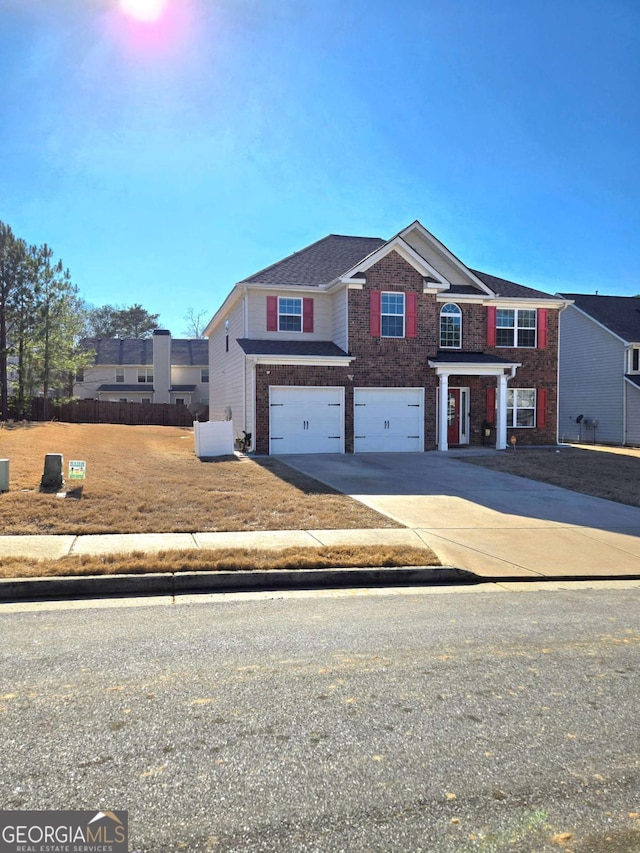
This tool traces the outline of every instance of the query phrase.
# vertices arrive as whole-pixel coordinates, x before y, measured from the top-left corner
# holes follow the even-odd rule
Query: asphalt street
[[[434,851],[628,853],[640,851],[640,763],[639,708],[640,588],[515,593],[486,587],[391,595],[269,596],[148,606],[119,606],[1,611],[0,680],[0,803],[4,809],[128,809],[132,853],[224,851]]]

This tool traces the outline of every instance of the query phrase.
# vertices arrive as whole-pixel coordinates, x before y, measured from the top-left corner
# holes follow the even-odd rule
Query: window
[[[640,347],[634,347],[630,350],[629,367],[629,372],[636,373],[640,372]]]
[[[138,368],[138,383],[153,383],[154,379],[153,374],[153,368]]]
[[[440,314],[440,347],[445,348],[461,348],[461,326],[462,316],[460,308],[456,305],[451,303],[447,303],[442,308]]]
[[[115,382],[118,383],[124,383],[125,379],[125,377],[124,368],[120,368],[118,366],[115,370]]]
[[[185,402],[185,399],[183,398],[176,398],[175,403],[175,404],[180,406],[184,406]]]
[[[404,337],[405,303],[405,297],[404,293],[382,292],[381,297],[381,337]]]
[[[127,403],[127,398],[119,398],[118,402],[121,403]]]
[[[200,378],[201,383],[208,383],[209,381],[209,369],[207,368],[201,368],[200,373],[201,380]]]
[[[298,298],[278,298],[278,331],[302,332],[302,299]]]
[[[84,382],[84,369],[79,367],[76,371],[75,376],[75,381],[79,383]]]
[[[507,427],[517,427],[526,428],[535,427],[536,399],[536,389],[507,389]]]
[[[151,399],[149,398],[142,398],[141,401],[142,404],[149,404],[151,403]]]
[[[535,309],[497,309],[496,314],[496,347],[521,347],[536,348],[536,323],[537,313]]]

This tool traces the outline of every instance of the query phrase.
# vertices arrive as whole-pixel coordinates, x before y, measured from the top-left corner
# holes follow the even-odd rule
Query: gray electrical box
[[[5,492],[9,490],[9,459],[0,459],[0,492]]]

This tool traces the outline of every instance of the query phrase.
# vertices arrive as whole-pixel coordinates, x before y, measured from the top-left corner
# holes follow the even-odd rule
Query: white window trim
[[[536,308],[498,308],[496,314],[496,348],[512,348],[537,349],[538,345],[538,317]],[[529,331],[532,327],[519,325],[519,316],[522,311],[532,311],[535,317],[534,338],[534,344],[531,346],[523,346],[518,343],[518,330]],[[508,345],[497,343],[498,329],[513,329],[513,343]],[[498,326],[498,311],[506,311],[513,312],[514,318],[514,326]]]
[[[116,366],[115,373],[115,383],[120,384],[125,384],[125,373],[124,368],[117,368]],[[121,375],[121,378],[118,377]]]
[[[507,388],[507,401],[506,405],[507,429],[535,429],[537,426],[537,389],[533,388]],[[533,406],[518,406],[517,401],[518,393],[522,391],[534,392],[534,399]],[[517,414],[518,410],[524,410],[528,411],[533,409],[533,422],[530,426],[522,425],[517,423]],[[508,401],[508,396],[509,392],[513,392],[514,398],[514,406],[509,408]],[[512,413],[511,421],[509,418],[510,412]]]
[[[628,368],[627,372],[630,374],[635,374],[640,373],[640,346],[632,346],[629,348],[628,363]],[[634,353],[638,353],[638,367],[634,369],[633,361],[634,363]]]
[[[209,368],[201,368],[200,371],[200,380],[201,384],[208,384],[210,380],[209,379]],[[206,373],[206,380],[204,377],[205,371]]]
[[[304,309],[303,300],[301,297],[282,297],[278,296],[278,331],[281,332],[295,334],[302,333],[304,328],[303,309]],[[300,321],[300,330],[286,329],[281,329],[280,324],[281,316],[292,317],[292,316],[299,317]],[[300,304],[300,314],[286,314],[280,310],[281,300],[295,301]]]
[[[152,367],[139,367],[137,371],[138,384],[150,384],[154,382],[154,372]],[[140,376],[144,372],[145,379],[141,381]],[[149,379],[149,373],[152,376]]]
[[[406,295],[404,292],[392,291],[382,291],[380,301],[380,335],[382,338],[393,339],[402,339],[406,338]],[[398,317],[402,316],[402,335],[385,335],[383,332],[383,317]],[[402,297],[402,315],[393,313],[384,312],[382,307],[383,301],[385,295],[400,296]]]
[[[462,311],[457,303],[449,302],[441,307],[439,317],[439,349],[462,350]],[[454,306],[458,312],[457,316],[459,320],[459,345],[447,345],[442,343],[442,324],[443,310],[449,305]],[[452,314],[446,314],[443,316],[455,316]]]

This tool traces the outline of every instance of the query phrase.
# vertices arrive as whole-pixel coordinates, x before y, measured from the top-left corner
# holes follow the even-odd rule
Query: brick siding
[[[308,386],[343,386],[345,390],[345,451],[353,453],[353,387],[421,387],[425,389],[425,449],[436,448],[436,406],[438,379],[428,360],[436,355],[439,348],[439,318],[442,305],[433,294],[423,294],[423,277],[394,250],[367,271],[363,290],[349,290],[349,350],[356,358],[349,367],[256,366],[256,452],[264,454],[269,453],[269,386],[289,385]],[[462,351],[487,353],[521,364],[509,386],[515,388],[546,388],[547,427],[540,429],[508,429],[508,439],[515,434],[519,445],[552,444],[556,442],[558,327],[558,311],[548,310],[547,346],[544,350],[521,348],[490,348],[486,346],[487,310],[485,306],[457,302],[462,312]],[[370,335],[370,292],[379,291],[416,292],[417,296],[417,338],[377,338]],[[485,441],[482,427],[486,414],[486,388],[496,388],[495,377],[449,376],[449,387],[470,388],[470,443],[477,446]]]

